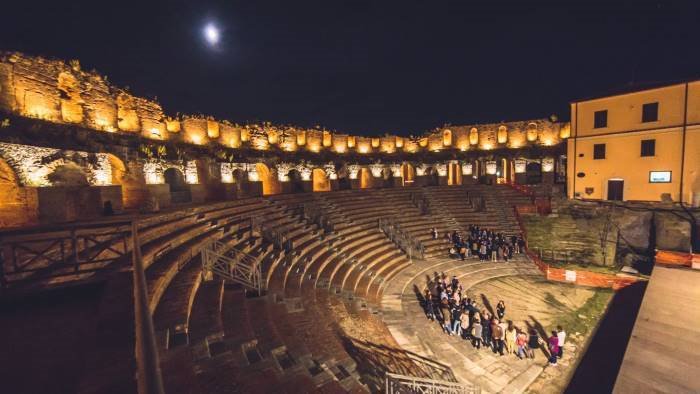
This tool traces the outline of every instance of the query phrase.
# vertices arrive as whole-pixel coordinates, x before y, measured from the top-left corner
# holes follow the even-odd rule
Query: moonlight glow
[[[207,42],[211,45],[216,45],[219,41],[220,37],[220,33],[218,28],[214,25],[210,23],[204,27],[204,36]]]

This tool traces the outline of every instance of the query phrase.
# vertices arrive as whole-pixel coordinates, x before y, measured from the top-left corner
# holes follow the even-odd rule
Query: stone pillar
[[[359,179],[350,179],[350,188],[354,190],[360,189],[361,188],[361,184]]]
[[[331,191],[335,191],[340,190],[340,185],[339,181],[336,176],[336,179],[330,179],[329,181],[330,185],[330,189]]]
[[[550,157],[546,157],[542,159],[541,167],[542,173],[542,183],[551,185],[554,184],[554,159]]]

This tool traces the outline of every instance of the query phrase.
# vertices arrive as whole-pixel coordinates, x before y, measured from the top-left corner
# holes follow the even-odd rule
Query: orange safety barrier
[[[696,254],[687,253],[670,251],[662,250],[657,250],[655,256],[655,263],[677,266],[684,266],[691,267],[693,262],[693,261],[698,262],[700,261],[700,255]]]

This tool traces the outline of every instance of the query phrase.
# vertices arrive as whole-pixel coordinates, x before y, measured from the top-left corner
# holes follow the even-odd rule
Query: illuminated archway
[[[277,179],[277,178],[268,167],[268,166],[263,163],[256,163],[255,167],[258,174],[259,181],[263,182],[262,183],[263,191],[263,195],[279,194],[281,191],[281,185]]]
[[[13,169],[7,162],[0,158],[0,227],[8,227],[32,224],[36,223],[38,219],[38,208],[36,205],[36,199],[31,199],[27,198],[27,189],[20,186],[19,178]]]
[[[113,185],[120,185],[122,192],[122,205],[126,208],[138,208],[143,202],[143,198],[146,194],[146,190],[145,180],[134,175],[141,172],[134,171],[129,173],[125,164],[120,158],[112,154],[107,154],[107,158],[111,169],[111,176],[110,183]]]
[[[370,188],[372,187],[372,175],[369,169],[364,167],[360,169],[359,180],[360,178],[360,187],[361,189]]]
[[[324,170],[319,168],[317,168],[312,170],[312,184],[314,192],[323,192],[330,191],[331,187],[330,180],[328,179]]]
[[[444,147],[448,147],[452,145],[452,131],[448,129],[445,129],[443,132],[443,145]]]

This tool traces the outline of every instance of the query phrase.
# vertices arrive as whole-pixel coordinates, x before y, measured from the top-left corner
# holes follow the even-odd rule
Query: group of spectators
[[[542,340],[535,329],[531,328],[528,332],[515,326],[512,321],[505,321],[506,307],[504,300],[499,301],[494,312],[487,308],[478,306],[476,300],[463,296],[462,287],[457,277],[453,276],[449,282],[446,275],[439,276],[436,274],[434,280],[430,282],[423,295],[425,313],[430,320],[440,322],[444,332],[451,336],[458,336],[470,342],[475,349],[488,349],[502,356],[508,354],[514,354],[520,359],[529,358],[534,360],[536,350],[546,343],[549,356],[549,365],[556,365],[557,359],[562,357],[567,333],[559,325],[546,342]]]
[[[477,257],[481,260],[502,261],[508,262],[509,259],[512,259],[514,254],[523,253],[525,246],[525,242],[522,236],[506,236],[505,234],[477,226],[471,225],[468,230],[468,233],[463,237],[459,231],[446,232],[443,237],[452,244],[449,250],[449,255],[452,256],[458,255],[462,260],[472,256]],[[436,228],[431,228],[431,234],[434,240],[440,236]]]

